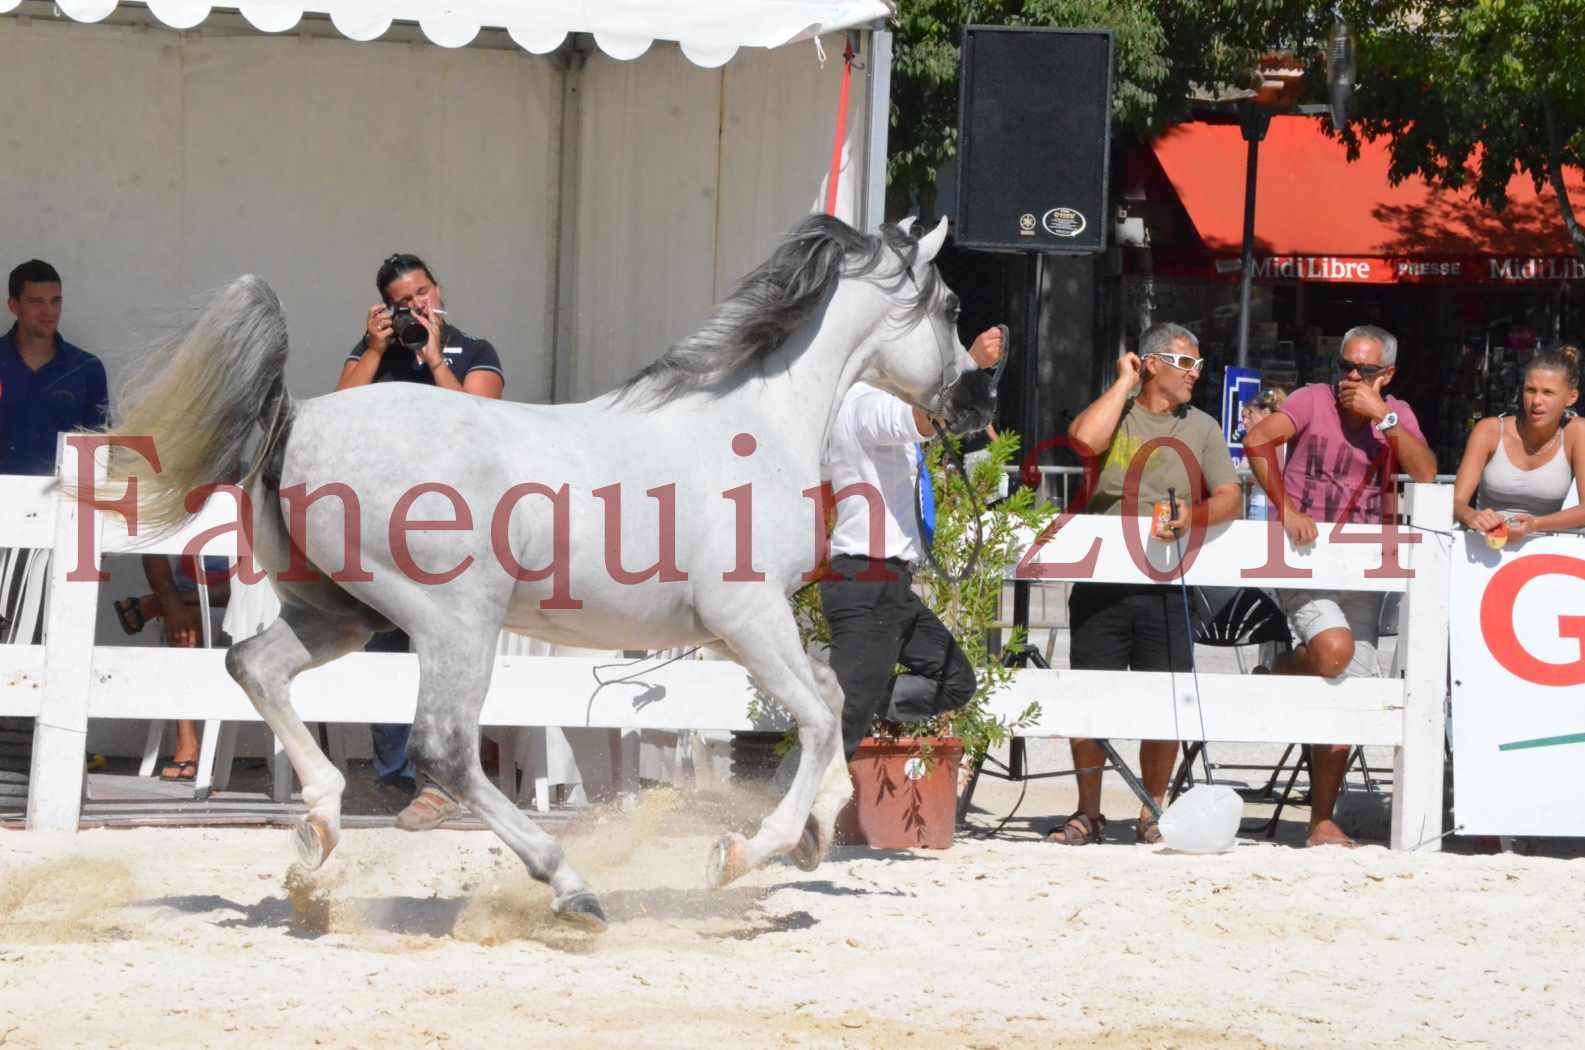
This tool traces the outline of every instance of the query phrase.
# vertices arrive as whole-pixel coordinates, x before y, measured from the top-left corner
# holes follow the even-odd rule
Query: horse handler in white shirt
[[[842,728],[846,756],[850,761],[878,714],[903,723],[918,722],[963,705],[973,696],[977,683],[973,668],[949,631],[912,590],[912,569],[927,556],[914,511],[921,444],[936,434],[930,416],[888,393],[860,381],[849,390],[839,408],[827,447],[827,475],[838,498],[829,573],[819,582],[822,606],[831,631],[830,664],[844,692]],[[993,368],[1003,353],[1001,329],[993,327],[978,336],[968,351],[980,368]],[[871,513],[881,515],[878,546],[871,543]],[[899,663],[910,673],[893,677]]]

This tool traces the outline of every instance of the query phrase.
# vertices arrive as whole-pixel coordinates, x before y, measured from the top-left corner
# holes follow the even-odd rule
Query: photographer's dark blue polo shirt
[[[452,373],[461,382],[471,371],[480,370],[493,373],[505,379],[496,349],[488,341],[471,337],[447,322],[442,328],[442,351]],[[432,372],[414,352],[395,344],[394,340],[388,345],[373,382],[402,381],[436,385]],[[350,362],[359,360],[365,350],[367,335],[353,347],[346,360]]]
[[[58,434],[86,427],[103,427],[108,419],[107,377],[102,362],[95,356],[67,342],[57,334],[55,356],[36,373],[21,359],[16,340],[17,330],[15,324],[0,340],[0,474],[53,475]]]

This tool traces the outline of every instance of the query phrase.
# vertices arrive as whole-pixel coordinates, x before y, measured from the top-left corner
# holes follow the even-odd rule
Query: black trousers
[[[911,590],[912,575],[905,563],[838,554],[831,560],[831,576],[820,582],[822,606],[831,631],[831,665],[845,694],[842,725],[845,754],[851,758],[878,715],[904,722],[918,722],[962,706],[973,696],[977,685],[974,669],[946,627]],[[874,581],[855,578],[866,570],[885,570],[892,578]],[[899,663],[911,673],[893,677]]]

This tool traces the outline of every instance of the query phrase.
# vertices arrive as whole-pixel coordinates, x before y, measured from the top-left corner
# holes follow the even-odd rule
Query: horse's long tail
[[[121,390],[112,435],[121,438],[152,437],[161,468],[157,474],[138,452],[126,447],[113,447],[108,470],[111,480],[137,478],[138,522],[158,529],[181,523],[198,508],[188,508],[187,495],[200,485],[238,482],[255,423],[266,430],[259,457],[281,448],[293,408],[283,380],[288,344],[286,321],[277,296],[262,278],[250,275],[239,278],[213,296],[186,329],[142,360]]]

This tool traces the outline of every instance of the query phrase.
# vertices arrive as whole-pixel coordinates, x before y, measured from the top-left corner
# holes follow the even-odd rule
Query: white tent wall
[[[330,390],[374,296],[373,271],[392,250],[415,251],[435,266],[455,323],[494,342],[503,357],[510,400],[586,399],[612,387],[701,323],[711,306],[810,209],[829,164],[844,35],[824,36],[824,66],[811,41],[775,50],[746,49],[722,69],[700,69],[664,43],[629,63],[595,52],[579,73],[519,50],[263,34],[221,26],[180,33],[145,25],[92,25],[0,16],[0,92],[15,102],[0,119],[6,161],[0,173],[5,268],[34,255],[55,263],[66,282],[65,336],[105,358],[114,387],[129,352],[166,332],[202,293],[243,272],[259,272],[277,289],[288,311],[293,344],[287,379],[295,396]],[[575,205],[556,323],[560,182],[564,76],[577,78]],[[860,168],[866,131],[862,69],[855,73],[846,138]]]
[[[573,312],[565,332],[557,395],[578,401],[608,390],[659,355],[670,343],[699,327],[711,307],[745,274],[769,256],[779,237],[810,212],[830,160],[842,71],[843,34],[831,34],[821,40],[828,60],[821,66],[813,43],[744,52],[718,71],[696,68],[677,49],[657,46],[635,63],[593,54],[582,74],[578,136],[579,164],[572,286],[563,295],[563,309]],[[857,158],[866,134],[861,71],[855,71],[846,135]]]
[[[11,101],[0,121],[6,146],[0,188],[6,268],[30,256],[47,258],[63,272],[67,304],[61,330],[69,339],[104,356],[115,381],[127,349],[156,336],[204,291],[244,272],[258,272],[274,285],[288,310],[293,343],[288,379],[295,395],[329,391],[375,297],[372,280],[381,258],[395,250],[416,251],[436,266],[457,324],[494,340],[504,358],[509,396],[532,401],[550,397],[551,302],[561,74],[550,61],[513,50],[447,50],[427,45],[217,32],[175,33],[156,28],[81,25],[0,18],[0,92]]]

